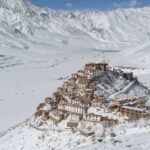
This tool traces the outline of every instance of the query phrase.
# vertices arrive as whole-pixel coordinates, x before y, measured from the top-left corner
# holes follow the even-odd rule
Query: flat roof
[[[111,101],[115,101],[119,102],[124,101],[128,101],[130,99],[114,99]]]
[[[138,107],[125,106],[120,107],[123,108],[133,110],[142,112],[146,110],[145,109],[137,108]]]
[[[92,64],[93,66],[93,64],[95,65],[99,64],[98,65],[100,64],[101,65],[108,65],[108,63],[104,62],[90,62],[85,64],[88,65]]]

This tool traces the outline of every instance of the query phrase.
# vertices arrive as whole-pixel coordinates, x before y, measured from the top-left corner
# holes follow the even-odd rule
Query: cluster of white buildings
[[[82,120],[82,121],[91,122],[99,122],[104,121],[109,123],[113,122],[117,122],[116,120],[106,117],[92,113],[88,113],[88,109],[92,107],[101,108],[105,101],[104,95],[103,95],[96,93],[96,83],[92,81],[95,81],[99,80],[99,78],[105,74],[107,74],[108,68],[108,64],[106,63],[87,63],[82,70],[78,70],[78,72],[71,75],[71,76],[68,80],[63,83],[62,87],[58,87],[56,92],[52,93],[52,97],[53,98],[49,97],[46,98],[44,103],[40,104],[37,110],[36,116],[41,117],[52,120],[55,124],[59,123],[60,122],[64,119],[68,119],[67,126],[70,127],[77,127],[79,122]],[[126,100],[112,100],[111,104],[109,108],[112,110],[118,108],[121,113],[126,114],[129,116],[142,114],[143,111],[134,108],[134,109],[128,107],[122,107],[124,103],[128,103],[128,100],[124,99]],[[131,73],[123,73],[122,71],[114,70],[113,71],[113,72],[120,75],[120,74],[127,80],[132,80],[133,78],[133,74]]]
[[[143,105],[145,102],[145,98],[143,97],[136,99],[113,99],[110,104],[109,107],[110,110],[113,111],[115,109],[119,110],[117,111],[119,112],[124,116],[126,116],[132,119],[137,119],[141,117],[146,113],[146,109]]]

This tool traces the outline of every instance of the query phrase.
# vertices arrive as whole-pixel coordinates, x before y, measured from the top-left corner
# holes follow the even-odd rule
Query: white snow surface
[[[114,148],[116,150],[120,150],[120,146],[122,150],[132,149],[130,150],[148,150],[150,146],[149,140],[150,128],[149,124],[150,122],[148,122],[144,120],[140,120],[137,124],[137,122],[128,123],[128,122],[121,123],[118,125],[114,127],[108,129],[105,133],[105,138],[104,140],[101,136],[103,135],[104,130],[101,126],[97,131],[97,133],[93,136],[87,137],[81,136],[79,132],[73,133],[69,130],[62,131],[60,130],[54,130],[56,131],[50,130],[44,131],[38,130],[30,126],[29,120],[22,123],[18,126],[12,128],[0,135],[1,150],[14,150],[12,149],[21,150],[30,150],[28,149],[41,150],[53,149],[62,150],[73,150],[77,149],[84,150],[93,150],[93,149],[97,150],[101,148],[102,150],[105,149],[110,149]],[[115,133],[115,137],[111,137],[111,133]],[[102,139],[102,142],[99,142],[100,139]]]
[[[50,96],[53,91],[66,80],[70,73],[76,72],[79,69],[87,62],[92,61],[101,61],[104,57],[113,66],[121,66],[121,65],[129,67],[133,66],[137,69],[132,70],[142,83],[150,88],[150,41],[150,7],[133,9],[120,9],[113,11],[102,12],[100,11],[69,11],[46,9],[39,9],[25,0],[0,0],[0,84],[0,116],[1,120],[0,127],[0,132],[1,132],[23,121],[34,113],[39,103],[43,101],[45,97]],[[57,149],[71,149],[68,145],[69,142],[74,143],[72,149],[76,149],[76,144],[79,140],[77,134],[59,133],[41,133],[30,127],[28,123],[25,122],[17,127],[6,131],[4,136],[0,135],[0,150],[11,150],[48,149],[49,144],[58,145]],[[143,130],[135,129],[131,134],[127,134],[123,140],[123,148],[138,149],[149,149],[150,147],[148,140],[150,138],[148,129],[143,127]],[[94,149],[98,148],[100,146],[104,149],[113,149],[111,148],[119,149],[121,144],[117,144],[114,146],[110,141],[106,141],[106,143],[96,143],[92,145],[90,139],[86,139],[85,148]],[[45,140],[38,138],[44,135],[50,137]],[[62,138],[67,135],[66,141],[59,141],[59,138]],[[82,143],[84,142],[84,138],[80,137]],[[83,143],[79,148],[84,149]],[[130,146],[133,142],[135,145]],[[126,128],[130,130],[130,126]],[[116,132],[120,132],[119,128]],[[49,147],[54,148],[54,146]]]

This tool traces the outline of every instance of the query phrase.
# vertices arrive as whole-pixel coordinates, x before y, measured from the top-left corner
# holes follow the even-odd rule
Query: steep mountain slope
[[[48,55],[67,53],[76,53],[80,48],[83,51],[96,51],[102,53],[98,50],[117,50],[122,51],[122,49],[132,52],[132,47],[138,47],[142,43],[144,43],[150,39],[150,25],[150,8],[132,9],[119,9],[115,11],[102,12],[98,11],[67,11],[47,9],[40,9],[31,4],[25,0],[10,0],[8,1],[0,0],[0,54],[9,57],[14,58],[9,65],[20,64],[27,62],[32,61],[31,56],[37,59],[41,58],[41,53],[44,58]],[[141,49],[141,55],[145,55]],[[7,63],[2,63],[3,67]]]
[[[145,87],[140,83],[135,80],[131,82],[125,80],[121,77],[117,75],[110,71],[108,73],[99,79],[99,81],[97,81],[98,85],[97,86],[97,90],[105,95],[110,98],[122,98],[126,99],[127,98],[131,99],[134,98],[143,97],[150,94],[148,89]]]
[[[126,59],[130,59],[129,62],[130,63],[135,64],[133,65],[138,65],[140,67],[144,67],[149,68],[150,51],[150,50],[150,43],[149,41],[145,43],[140,45],[141,46],[135,47],[137,48],[127,49],[121,52],[121,56],[122,54],[125,58]]]
[[[119,9],[115,11],[102,12],[98,11],[85,12],[77,11],[66,11],[46,9],[40,9],[32,5],[25,0],[11,0],[7,1],[1,0],[0,3],[0,13],[1,17],[0,21],[1,41],[4,45],[9,47],[12,44],[25,49],[28,48],[31,43],[33,44],[33,39],[37,42],[42,41],[47,43],[51,43],[51,40],[57,40],[57,42],[65,44],[72,43],[74,42],[73,39],[79,38],[83,40],[88,38],[90,36],[92,41],[98,40],[102,42],[109,42],[111,48],[116,48],[121,46],[126,47],[136,46],[137,44],[142,43],[150,39],[150,29],[149,25],[150,21],[150,8],[134,9]],[[102,44],[98,46],[101,48],[110,47]],[[53,35],[55,35],[54,39],[49,38]],[[8,41],[4,41],[3,36],[6,40],[6,37]],[[15,42],[13,38],[13,37],[15,37]],[[47,36],[41,36],[46,35]]]

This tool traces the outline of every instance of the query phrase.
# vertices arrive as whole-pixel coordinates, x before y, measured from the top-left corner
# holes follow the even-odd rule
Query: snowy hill
[[[122,143],[122,149],[125,150],[130,146],[133,150],[136,149],[140,150],[143,146],[146,150],[150,146],[148,140],[150,131],[149,120],[141,119],[142,120],[128,122],[121,116],[115,112],[112,113],[107,111],[104,107],[97,111],[98,108],[93,107],[90,111],[93,113],[102,114],[115,119],[119,120],[119,124],[108,127],[104,123],[104,126],[102,123],[98,124],[95,123],[91,124],[87,122],[86,125],[89,129],[89,131],[92,127],[95,133],[93,136],[86,137],[80,134],[78,127],[76,131],[66,128],[66,121],[68,121],[68,118],[58,123],[57,125],[51,122],[50,119],[45,120],[40,126],[39,122],[43,119],[33,116],[21,123],[5,131],[0,134],[0,147],[2,150],[9,149],[26,150],[30,149],[39,150],[53,149],[60,150],[60,149],[67,150],[74,150],[77,148],[82,150],[86,149],[90,150],[94,149],[98,150],[100,145],[104,149],[109,149],[113,147],[117,150],[119,150]],[[117,75],[111,71],[107,71],[109,72],[103,74],[103,76],[92,82],[96,82],[97,88],[96,92],[103,92],[107,96],[111,96],[116,93],[120,92],[124,91],[124,95],[130,98],[137,97],[146,96],[150,94],[149,90],[141,84],[136,81],[131,87],[132,82],[124,79],[121,76]],[[79,125],[82,127],[82,120]],[[120,98],[125,98],[122,94]],[[143,137],[147,137],[147,140],[143,139]],[[128,139],[133,138],[130,140]]]
[[[106,75],[105,75],[98,80],[100,81],[97,81],[97,89],[99,92],[105,94],[103,95],[108,95],[109,98],[119,98],[124,99],[128,98],[130,99],[134,98],[143,97],[150,94],[150,91],[140,83],[137,81],[136,80],[132,81],[128,81],[124,80],[121,76],[118,76],[112,72],[110,72]]]
[[[148,68],[149,66],[150,50],[150,43],[149,41],[145,43],[140,45],[140,46],[134,48],[130,48],[126,49],[119,54],[124,56],[124,61],[122,63],[126,64],[124,63],[126,63],[125,60],[129,59],[128,60],[128,64],[134,64],[132,65],[140,67],[144,67]],[[118,62],[120,61],[119,59]]]
[[[135,122],[129,123],[125,122],[120,124],[115,127],[109,129],[104,133],[104,129],[100,126],[97,135],[91,137],[87,137],[81,136],[78,132],[76,133],[71,132],[73,131],[67,130],[63,131],[59,130],[58,131],[48,130],[46,131],[38,130],[32,127],[29,120],[27,120],[19,125],[19,126],[14,127],[6,131],[0,135],[1,150],[5,150],[6,149],[10,150],[14,149],[19,150],[26,150],[30,149],[39,150],[53,149],[60,150],[74,150],[78,148],[78,149],[83,150],[94,150],[92,149],[98,150],[100,146],[102,150],[105,149],[110,149],[115,148],[115,150],[120,150],[120,146],[122,150],[132,149],[133,150],[149,149],[150,145],[149,140],[149,134],[150,130],[149,121],[147,121],[147,122],[143,120],[139,121],[139,123]],[[105,140],[102,139],[103,134],[106,134],[105,135]],[[115,136],[111,136],[113,133]]]

